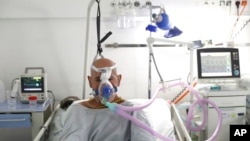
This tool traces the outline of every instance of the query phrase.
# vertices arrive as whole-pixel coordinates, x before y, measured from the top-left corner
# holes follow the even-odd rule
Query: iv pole
[[[162,42],[180,44],[187,45],[190,50],[190,78],[193,79],[193,43],[189,42],[176,41],[172,40],[156,38],[153,38],[150,31],[150,37],[147,38],[147,41],[149,49],[149,73],[148,90],[148,97],[151,98],[151,56],[153,53],[153,49],[152,45],[155,41]],[[87,64],[88,56],[87,51],[88,53],[89,38],[89,34],[90,16],[90,12],[93,5],[95,1],[96,0],[90,0],[89,4],[88,4],[86,24],[86,29],[85,46],[85,52],[84,69],[84,77],[87,76]],[[83,87],[82,98],[85,99],[86,97],[85,90],[86,92],[86,78],[83,78]],[[161,6],[150,6],[150,22],[152,18],[152,8],[158,8]],[[190,101],[192,102],[193,100],[192,96],[191,94]],[[192,79],[191,82],[193,81]]]
[[[147,43],[149,48],[149,73],[148,78],[149,76],[148,83],[148,97],[150,100],[151,96],[151,86],[152,88],[151,81],[151,62],[152,64],[151,56],[153,56],[153,48],[152,44],[157,41],[157,42],[161,42],[170,43],[186,45],[190,51],[190,71],[191,85],[193,81],[193,43],[191,42],[187,42],[171,40],[167,39],[157,38],[152,37],[152,33],[150,31],[150,35],[147,39]],[[154,5],[150,6],[150,21],[152,24],[152,9],[158,8],[162,8],[159,6],[152,6]],[[193,96],[191,95],[190,95],[190,101],[192,104],[193,100]],[[162,83],[164,83],[163,81]]]
[[[149,60],[150,60],[149,63],[149,95],[148,95],[150,99],[151,95],[150,91],[151,89],[151,56],[153,53],[153,49],[152,44],[157,41],[160,42],[172,43],[176,44],[180,44],[187,45],[190,50],[190,78],[193,79],[193,46],[192,48],[193,44],[191,42],[187,42],[177,41],[165,39],[157,38],[155,38],[151,36],[147,38],[147,42],[149,49],[149,55],[150,53]],[[192,82],[194,80],[191,80],[191,84]]]
[[[87,62],[88,56],[87,52],[88,53],[89,37],[89,32],[90,16],[90,12],[93,5],[95,1],[96,0],[90,0],[90,1],[88,5],[87,14],[86,25],[86,29],[85,44],[85,52],[84,50],[85,55],[84,64],[83,63],[84,67],[84,74],[83,83],[83,87],[82,98],[85,99],[86,97],[85,90],[86,92],[86,78],[85,78],[87,75]]]
[[[97,20],[97,37],[98,35],[97,53],[95,57],[95,60],[99,54],[102,58],[103,56],[101,54],[102,52],[101,43],[107,39],[112,33],[110,30],[101,40],[100,37],[100,19],[101,21],[100,17],[101,13],[100,15],[100,0],[96,0],[96,1],[98,4],[98,8],[96,20]],[[86,75],[87,63],[87,58],[88,46],[89,30],[90,15],[90,11],[92,6],[94,2],[94,0],[90,1],[90,2],[88,6],[87,16],[86,31],[85,53],[85,57],[84,70],[85,68],[84,74],[84,78],[87,74]],[[83,94],[83,99],[85,98],[86,80],[87,79],[84,79]]]

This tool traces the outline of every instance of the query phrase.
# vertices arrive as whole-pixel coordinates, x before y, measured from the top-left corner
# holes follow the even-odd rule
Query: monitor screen
[[[22,93],[37,93],[44,92],[44,77],[40,76],[24,76],[26,77],[21,77],[21,89]]]
[[[197,49],[197,61],[198,75],[198,79],[231,79],[240,78],[239,56],[239,54],[238,49],[234,48],[203,48],[201,49]]]

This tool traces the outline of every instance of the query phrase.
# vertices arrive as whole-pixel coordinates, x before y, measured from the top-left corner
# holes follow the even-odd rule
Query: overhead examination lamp
[[[158,14],[154,13],[152,13],[152,6],[150,10],[151,22],[156,24],[156,26],[155,26],[151,24],[146,27],[146,30],[148,30],[152,32],[156,32],[158,27],[159,29],[164,30],[167,32],[164,35],[165,38],[169,38],[177,36],[183,33],[182,32],[182,31],[171,23],[169,20],[169,17],[165,10],[163,6],[162,6],[159,8],[160,10]]]

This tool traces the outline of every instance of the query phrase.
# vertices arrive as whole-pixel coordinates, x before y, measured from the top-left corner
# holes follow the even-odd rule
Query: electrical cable
[[[236,32],[232,38],[233,39],[235,39],[240,33],[248,24],[250,22],[250,18],[247,20],[246,21],[243,25],[239,30],[240,31]],[[246,0],[242,0],[241,4],[243,7],[244,9],[246,7],[247,3],[247,1]]]
[[[48,94],[49,92],[53,98],[53,99],[52,103],[53,101],[52,106],[52,111],[56,110],[54,109],[55,105],[55,96],[53,92],[54,91],[48,90],[47,89]]]
[[[14,84],[16,80],[19,80],[19,78],[16,78],[12,80],[11,85],[11,91],[13,88]]]
[[[240,1],[236,1],[235,3],[237,11],[237,16],[239,16],[239,11]]]
[[[233,39],[234,39],[239,35],[241,31],[244,31],[242,30],[246,28],[245,27],[249,24],[250,20],[250,17],[243,25],[235,35],[234,35]]]
[[[240,1],[236,1],[235,3],[237,10],[237,18],[235,22],[232,30],[230,36],[231,39],[233,39],[233,34],[237,24],[238,23],[240,18],[242,15],[242,14],[244,11],[247,4],[247,2],[243,2],[245,3],[241,5],[243,5],[243,7],[240,12],[239,14],[239,11]]]

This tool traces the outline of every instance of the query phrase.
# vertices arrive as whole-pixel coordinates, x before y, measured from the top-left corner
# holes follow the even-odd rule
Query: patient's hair
[[[69,96],[65,98],[60,102],[60,108],[64,110],[68,110],[67,109],[74,101],[79,100],[81,99],[75,96]]]

